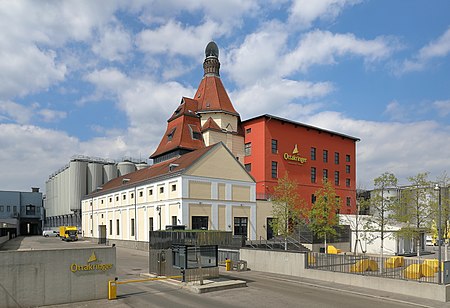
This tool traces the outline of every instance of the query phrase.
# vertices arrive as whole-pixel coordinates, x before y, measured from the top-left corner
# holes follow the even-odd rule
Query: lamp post
[[[442,240],[441,223],[442,210],[441,199],[441,189],[440,187],[436,182],[434,190],[438,192],[438,284],[442,284],[442,279],[441,270],[442,272],[441,265],[442,260],[441,251]]]

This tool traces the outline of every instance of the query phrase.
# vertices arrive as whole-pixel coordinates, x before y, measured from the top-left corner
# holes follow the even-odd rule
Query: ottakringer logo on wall
[[[70,269],[73,273],[80,272],[85,272],[100,271],[104,272],[113,268],[113,264],[109,263],[108,264],[102,263],[98,260],[96,255],[94,251],[93,251],[91,255],[88,259],[86,264],[82,265],[74,263],[71,264]]]
[[[293,162],[294,162],[299,165],[303,165],[307,160],[307,158],[303,157],[300,156],[297,145],[296,143],[295,146],[292,152],[292,154],[286,153],[284,153],[283,158],[288,161]]]

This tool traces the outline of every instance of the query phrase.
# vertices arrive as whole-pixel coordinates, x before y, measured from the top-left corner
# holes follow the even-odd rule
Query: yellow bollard
[[[117,297],[117,289],[116,282],[115,280],[111,280],[109,281],[108,282],[108,298],[109,300],[116,299]]]
[[[229,259],[225,260],[226,270],[227,271],[231,271],[231,260],[227,260]]]

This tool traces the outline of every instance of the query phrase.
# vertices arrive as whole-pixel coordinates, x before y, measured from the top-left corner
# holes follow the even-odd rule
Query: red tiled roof
[[[166,175],[183,172],[214,147],[219,144],[214,144],[214,145],[202,148],[183,155],[151,166],[125,175],[114,179],[104,184],[101,191],[91,194],[93,195],[100,194],[104,194],[105,191],[113,190],[122,187],[131,186],[139,182],[154,179]],[[172,166],[171,170],[169,169],[171,164]]]
[[[222,130],[216,122],[210,117],[209,117],[207,121],[204,124],[201,129],[202,131],[203,132],[207,130],[211,130],[222,131]]]
[[[196,100],[189,98],[183,97],[180,105],[179,106],[172,115],[170,119],[167,121],[169,122],[178,117],[182,115],[197,117],[198,117],[196,113],[198,108],[198,103]]]
[[[204,76],[199,86],[194,98],[198,103],[198,112],[219,111],[223,111],[239,116],[239,115],[234,108],[219,76]]]

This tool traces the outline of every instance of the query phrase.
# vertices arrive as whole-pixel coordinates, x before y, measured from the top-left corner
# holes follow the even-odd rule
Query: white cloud
[[[421,71],[426,69],[430,61],[431,61],[435,58],[446,57],[450,52],[450,28],[448,28],[444,34],[440,36],[437,40],[431,42],[425,46],[421,48],[417,54],[413,57],[404,61],[400,66],[401,67],[396,67],[395,74],[399,75],[400,74],[416,71]]]
[[[450,100],[440,100],[432,103],[433,107],[437,109],[439,113],[439,117],[440,116],[444,117],[450,114]]]
[[[186,26],[174,20],[169,20],[168,22],[156,29],[148,29],[144,30],[137,35],[136,44],[143,51],[152,54],[166,54],[170,56],[177,55],[181,55],[199,58],[203,53],[205,46],[205,42],[207,42],[214,38],[217,38],[223,35],[225,31],[219,24],[211,20],[207,20],[199,26]]]
[[[122,61],[126,59],[128,53],[130,53],[132,47],[131,34],[126,31],[121,27],[116,26],[114,27],[108,27],[100,32],[100,36],[98,41],[93,43],[92,49],[95,54],[110,61]]]
[[[56,122],[66,118],[68,112],[55,110],[47,109],[43,109],[38,111],[38,114],[42,116],[44,122]]]
[[[283,25],[272,23],[258,32],[250,34],[240,46],[230,49],[224,62],[225,70],[231,78],[241,85],[251,84],[256,80],[262,80],[289,76],[297,72],[305,72],[313,65],[332,65],[338,63],[338,58],[355,56],[362,57],[367,64],[389,57],[398,46],[392,39],[385,37],[378,37],[372,40],[357,39],[353,34],[334,34],[328,31],[315,30],[307,33],[300,39],[297,46],[291,51],[287,49],[288,36]]]
[[[317,19],[334,20],[341,12],[344,8],[348,6],[352,6],[361,2],[361,0],[313,0],[315,1],[307,0],[294,0],[292,5],[289,11],[290,14],[289,19],[290,24],[301,28],[305,28],[310,27],[313,22]]]
[[[304,81],[284,80],[276,80],[266,83],[260,83],[252,85],[230,93],[234,106],[241,115],[243,119],[266,113],[290,118],[293,116],[307,115],[317,110],[321,105],[317,103],[312,103],[309,101],[323,97],[330,93],[334,88],[332,84],[325,82],[319,83],[315,83]]]
[[[334,34],[328,31],[315,30],[306,34],[300,41],[297,47],[294,51],[288,53],[278,67],[282,75],[287,75],[299,70],[304,72],[310,67],[314,65],[331,65],[337,63],[337,57],[352,56],[358,56],[364,58],[364,62],[368,63],[387,58],[397,47],[396,43],[385,37],[378,37],[372,40],[365,40],[356,38],[353,34]]]
[[[17,103],[10,101],[0,101],[0,116],[1,116],[5,119],[21,124],[28,124],[32,116],[32,110]]]
[[[357,137],[361,139],[357,144],[358,181],[367,188],[373,188],[373,179],[386,171],[393,172],[399,179],[399,183],[406,183],[406,178],[421,172],[429,171],[431,174],[430,178],[436,177],[444,171],[450,172],[450,162],[447,157],[450,152],[450,143],[443,141],[450,139],[450,127],[443,127],[432,121],[412,122],[408,123],[367,121],[348,118],[337,112],[323,112],[303,119],[305,123],[309,123],[313,125]],[[439,147],[440,151],[429,151]]]

